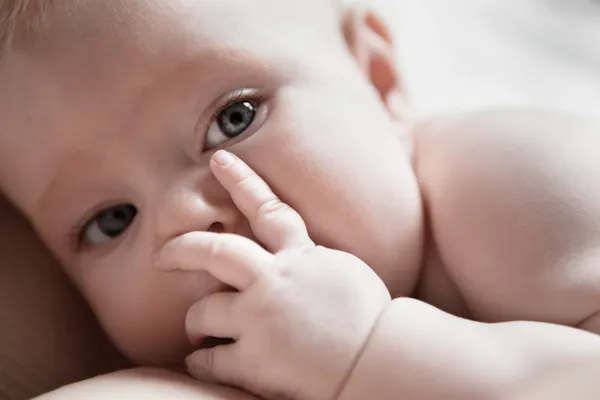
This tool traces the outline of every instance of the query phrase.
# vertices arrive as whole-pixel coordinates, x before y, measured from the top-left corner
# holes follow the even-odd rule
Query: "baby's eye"
[[[244,100],[229,105],[219,112],[216,117],[214,122],[210,126],[206,137],[205,148],[210,149],[215,147],[228,140],[236,137],[245,132],[251,126],[255,119],[260,105],[257,101],[249,100]]]
[[[86,224],[81,233],[81,241],[85,244],[94,246],[103,244],[107,242],[115,239],[122,235],[133,221],[137,213],[137,209],[132,205],[124,204],[105,209],[96,215],[91,221]]]

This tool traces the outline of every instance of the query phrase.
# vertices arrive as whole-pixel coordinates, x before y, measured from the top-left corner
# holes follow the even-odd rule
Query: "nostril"
[[[213,223],[212,223],[208,229],[209,232],[218,233],[223,233],[225,230],[223,223],[217,222]]]

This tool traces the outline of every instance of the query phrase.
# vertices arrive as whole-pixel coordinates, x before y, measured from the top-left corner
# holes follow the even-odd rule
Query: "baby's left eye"
[[[205,149],[211,149],[230,139],[232,139],[247,131],[251,127],[257,116],[258,110],[260,103],[253,100],[243,100],[229,105],[219,112],[209,128],[206,138],[205,145]]]

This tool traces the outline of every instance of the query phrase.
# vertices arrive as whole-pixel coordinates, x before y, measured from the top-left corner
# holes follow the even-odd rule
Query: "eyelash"
[[[232,92],[226,96],[223,100],[219,102],[217,107],[214,108],[209,117],[206,125],[210,126],[217,118],[222,111],[228,107],[242,100],[250,100],[249,96],[245,96],[244,90],[237,90]]]
[[[224,99],[219,102],[217,107],[211,112],[207,125],[215,121],[221,112],[228,107],[238,102],[243,101],[255,101],[261,103],[264,99],[264,97],[257,93],[248,93],[249,89],[240,89],[232,92],[227,95]]]

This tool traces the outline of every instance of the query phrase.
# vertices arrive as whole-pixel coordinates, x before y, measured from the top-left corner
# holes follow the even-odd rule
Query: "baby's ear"
[[[382,101],[395,119],[405,119],[407,109],[402,86],[401,77],[396,67],[394,45],[391,32],[381,18],[370,9],[356,6],[346,10],[343,19],[343,31],[348,46],[366,77],[372,84],[378,92]]]

